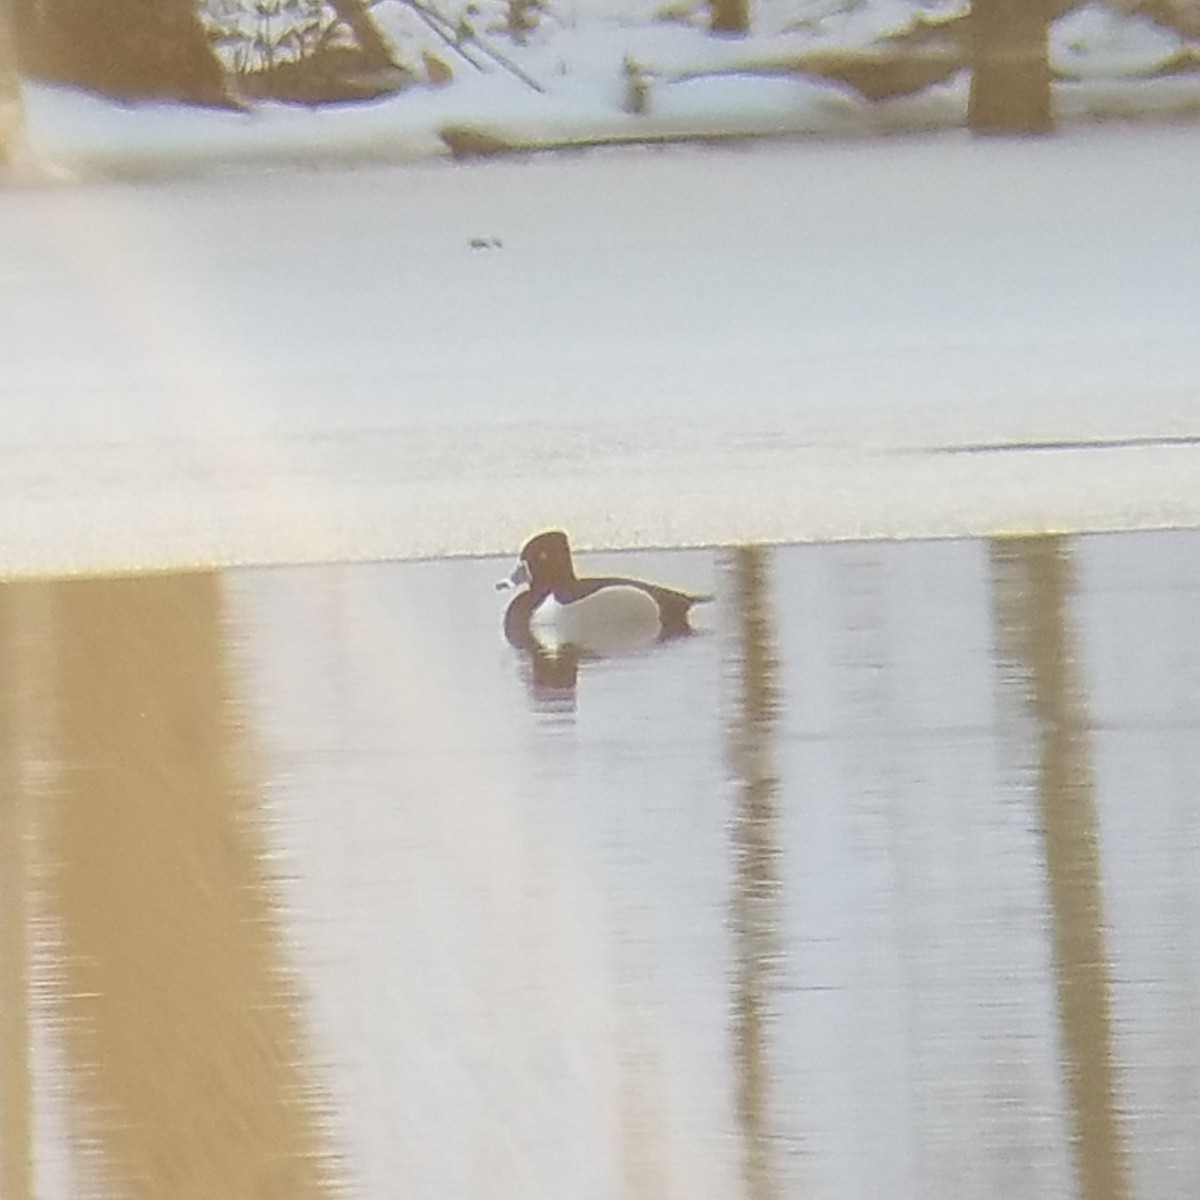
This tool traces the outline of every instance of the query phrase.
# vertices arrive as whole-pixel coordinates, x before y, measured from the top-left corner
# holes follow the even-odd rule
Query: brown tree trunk
[[[24,144],[24,119],[19,77],[15,23],[12,17],[10,0],[0,0],[0,167],[15,163],[20,158]]]
[[[0,102],[18,92],[17,51],[15,25],[10,0],[0,0]]]
[[[1048,52],[1048,0],[973,0],[971,14],[971,39],[972,73],[968,108],[968,125],[974,132],[1000,134],[1044,133],[1053,129]]]
[[[18,40],[23,70],[32,75],[84,87],[123,99],[156,97],[212,104],[230,104],[224,73],[198,15],[194,0],[38,0],[18,0]]]
[[[374,68],[395,66],[392,51],[380,32],[362,0],[329,0],[336,15],[352,30],[367,65]]]
[[[710,0],[710,28],[712,32],[742,34],[749,32],[749,0]]]

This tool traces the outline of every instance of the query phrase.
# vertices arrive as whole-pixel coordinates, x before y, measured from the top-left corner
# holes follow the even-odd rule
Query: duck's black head
[[[531,612],[547,595],[577,582],[567,537],[561,530],[544,531],[530,539],[521,550],[517,567],[510,577],[497,583],[497,589],[528,585],[528,590],[513,600],[513,606],[525,605]]]
[[[574,582],[576,578],[569,543],[565,533],[557,529],[540,533],[528,541],[520,552],[520,560],[527,569],[531,590],[535,592],[551,591],[563,584]]]

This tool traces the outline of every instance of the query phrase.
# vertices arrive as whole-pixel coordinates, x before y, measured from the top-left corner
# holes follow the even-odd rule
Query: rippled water
[[[728,1198],[1193,1198],[1200,1170],[1200,532],[1174,533],[593,556],[583,564],[718,594],[699,635],[614,659],[520,655],[501,638],[500,560],[332,566],[9,585],[0,589],[0,1193],[6,1200],[133,1197]]]

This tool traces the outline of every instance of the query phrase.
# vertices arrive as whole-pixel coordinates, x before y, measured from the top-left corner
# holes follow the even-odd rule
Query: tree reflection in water
[[[1061,536],[996,539],[991,544],[999,666],[1010,710],[1033,717],[1033,745],[1028,748],[1036,775],[1052,925],[1053,954],[1064,1062],[1063,1071],[1069,1105],[1076,1166],[1082,1200],[1123,1200],[1129,1193],[1122,1124],[1118,1115],[1109,978],[1109,948],[1106,944],[1099,829],[1090,738],[1091,721],[1079,671],[1072,617],[1074,574],[1070,544]]]
[[[736,1057],[736,1110],[743,1142],[743,1170],[749,1200],[768,1200],[779,1193],[773,1170],[770,1073],[772,1008],[770,998],[774,963],[779,956],[778,803],[779,780],[773,756],[779,705],[768,574],[771,551],[763,547],[740,547],[730,552],[729,572],[732,577],[731,687],[733,694],[729,724],[729,759],[735,791],[735,808],[731,829],[733,859],[731,917],[735,961],[732,1004],[734,1052]]]
[[[56,930],[53,974],[45,981],[68,1068],[79,1171],[106,1194],[152,1199],[190,1196],[319,1198],[333,1194],[330,1162],[298,1017],[296,988],[284,964],[253,779],[238,717],[230,701],[220,578],[209,573],[9,586],[6,590],[4,659],[18,669],[3,680],[7,713],[19,707],[38,724],[4,722],[4,757],[22,771],[16,793],[37,816],[30,840],[42,857],[24,877],[38,876],[39,926]],[[23,1135],[6,1124],[6,1141]],[[28,987],[16,1003],[33,1001]]]

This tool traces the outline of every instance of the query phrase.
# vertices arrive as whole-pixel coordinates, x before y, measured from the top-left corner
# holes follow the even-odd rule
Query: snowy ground
[[[1040,141],[976,142],[957,132],[913,139],[604,152],[467,165],[431,164],[334,172],[260,172],[195,179],[0,192],[0,360],[6,431],[0,454],[0,554],[7,572],[504,552],[540,525],[566,524],[582,545],[620,546],[1200,524],[1200,130],[1092,130]]]
[[[542,143],[756,135],[876,135],[882,132],[960,128],[966,123],[967,71],[915,95],[872,103],[844,85],[779,68],[815,53],[877,51],[918,19],[946,20],[961,12],[961,5],[882,0],[862,4],[785,0],[756,6],[751,36],[715,39],[703,27],[704,5],[653,3],[641,0],[555,0],[523,45],[515,43],[503,28],[509,5],[492,0],[443,0],[439,7],[452,18],[469,20],[493,58],[472,41],[454,51],[401,0],[389,0],[373,10],[398,60],[412,73],[414,85],[381,101],[310,108],[276,103],[258,103],[245,112],[193,109],[171,104],[122,105],[66,89],[34,84],[25,89],[30,139],[48,163],[80,179],[175,174],[232,165],[374,163],[447,153],[440,132],[448,126],[486,126],[514,139]],[[1188,118],[1200,114],[1200,71],[1152,75],[1198,46],[1170,28],[1093,3],[1070,12],[1052,25],[1050,42],[1057,117],[1067,129],[1101,119]],[[628,112],[628,62],[635,62],[646,89],[644,114]],[[444,74],[436,87],[428,78],[431,63]]]

